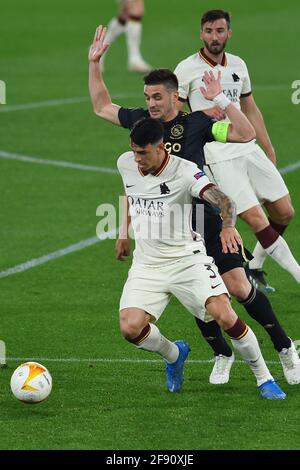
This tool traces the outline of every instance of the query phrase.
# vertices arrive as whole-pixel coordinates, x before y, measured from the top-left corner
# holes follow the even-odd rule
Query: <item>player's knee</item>
[[[228,298],[225,294],[217,297],[214,297],[212,301],[208,302],[206,306],[207,310],[216,321],[221,328],[225,330],[231,328],[234,319],[236,315],[232,309]]]
[[[235,297],[237,300],[242,301],[247,299],[251,291],[251,285],[247,279],[244,280],[246,281],[241,282],[233,281],[228,284],[227,283],[227,287],[231,296]]]
[[[281,224],[286,225],[288,225],[293,218],[294,218],[295,212],[293,206],[291,206],[286,209],[285,210],[281,215],[280,213],[280,220]]]
[[[126,340],[131,341],[138,337],[140,334],[143,327],[138,320],[137,320],[130,314],[130,310],[129,309],[125,309],[120,311],[120,330],[121,334]]]

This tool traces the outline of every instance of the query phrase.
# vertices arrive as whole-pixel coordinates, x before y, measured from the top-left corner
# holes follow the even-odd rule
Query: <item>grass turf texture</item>
[[[48,400],[34,408],[14,400],[9,389],[10,374],[22,360],[8,360],[8,368],[0,370],[1,449],[299,449],[299,387],[286,385],[279,362],[270,365],[272,373],[287,393],[287,400],[278,403],[260,400],[251,373],[244,364],[234,364],[230,383],[222,387],[209,386],[208,381],[212,363],[187,362],[184,389],[181,394],[171,395],[166,390],[163,362],[132,363],[127,360],[156,360],[156,356],[137,350],[120,338],[118,327],[118,301],[130,261],[121,264],[114,261],[114,240],[109,240],[38,267],[0,280],[1,327],[0,338],[6,342],[8,357],[87,359],[81,362],[42,361],[53,375],[53,391]],[[46,3],[19,0],[1,7],[0,79],[6,81],[8,105],[87,96],[87,49],[97,23],[106,23],[115,12],[115,3],[109,0],[81,2],[77,0]],[[0,271],[93,236],[97,222],[96,208],[101,202],[117,203],[122,183],[117,175],[87,172],[0,159],[1,199],[0,226]],[[288,45],[295,43],[300,6],[296,1],[289,0],[282,4],[254,1],[246,7],[230,0],[219,5],[232,11],[234,35],[227,50],[242,56],[248,63],[256,100],[263,112],[278,155],[279,168],[297,162],[300,137],[297,131],[300,107],[291,104],[291,83],[298,78],[299,59]],[[0,113],[0,150],[48,159],[114,168],[116,156],[128,148],[128,135],[126,131],[97,120],[87,99],[77,103]],[[178,62],[198,48],[198,16],[202,11],[214,7],[207,1],[190,0],[186,10],[178,0],[148,0],[144,23],[143,52],[146,59],[155,66],[174,68]],[[141,76],[127,73],[125,43],[123,38],[110,48],[105,78],[116,103],[131,106],[143,105]],[[266,266],[270,281],[278,291],[270,298],[287,332],[295,339],[300,339],[298,318],[300,298],[299,288],[288,274],[268,259]],[[185,338],[192,346],[191,361],[211,359],[210,350],[198,334],[192,318],[174,299],[159,323],[162,332],[172,339]],[[255,330],[267,359],[279,361],[267,336],[235,303],[237,310]],[[300,224],[298,214],[285,236],[293,251],[300,260],[298,238]],[[299,169],[285,178],[291,192],[296,210],[300,210],[299,191]],[[243,224],[238,224],[246,242],[252,247],[255,240]],[[119,360],[124,362],[95,362],[93,358]]]

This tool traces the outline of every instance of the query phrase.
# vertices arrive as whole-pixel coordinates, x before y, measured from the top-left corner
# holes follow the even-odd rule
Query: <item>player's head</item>
[[[147,107],[151,117],[155,119],[160,119],[163,121],[168,121],[176,117],[177,113],[176,104],[178,100],[178,81],[176,75],[171,70],[165,69],[157,69],[152,71],[144,77],[144,94],[146,99]]]
[[[210,53],[214,55],[218,55],[223,52],[226,46],[227,41],[231,37],[232,33],[230,27],[230,13],[226,11],[222,10],[209,10],[202,15],[201,22],[201,30],[200,37],[204,43],[205,47]]]
[[[144,172],[151,172],[157,169],[165,155],[163,139],[164,131],[162,124],[159,120],[151,118],[144,118],[136,122],[130,134],[131,144],[131,148],[134,154],[135,160],[138,166],[138,168]]]

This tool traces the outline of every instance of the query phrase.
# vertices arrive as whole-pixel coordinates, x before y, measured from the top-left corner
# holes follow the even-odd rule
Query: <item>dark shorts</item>
[[[243,268],[245,260],[243,256],[241,246],[238,253],[228,253],[226,254],[222,252],[222,245],[219,238],[215,243],[206,242],[206,249],[208,255],[214,258],[216,264],[221,275],[236,268]]]

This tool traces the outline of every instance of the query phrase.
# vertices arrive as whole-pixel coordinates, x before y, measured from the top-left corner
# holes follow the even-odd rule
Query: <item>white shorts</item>
[[[239,214],[255,206],[262,204],[266,201],[273,202],[285,196],[289,193],[288,189],[281,175],[274,165],[267,157],[261,148],[255,144],[256,150],[246,155],[206,166],[205,171],[208,177],[217,184],[219,188],[233,200],[237,206],[237,213]]]
[[[131,307],[139,308],[152,315],[157,321],[166,307],[173,294],[191,314],[205,321],[210,321],[213,319],[206,311],[205,305],[208,298],[214,296],[225,294],[229,295],[225,285],[212,258],[202,254],[195,254],[183,258],[167,266],[151,267],[135,264],[131,267],[120,301],[120,310]]]

